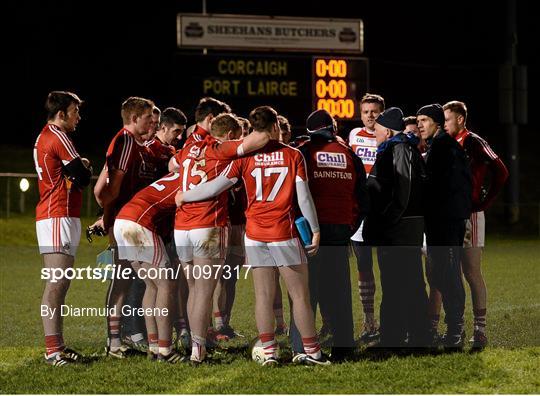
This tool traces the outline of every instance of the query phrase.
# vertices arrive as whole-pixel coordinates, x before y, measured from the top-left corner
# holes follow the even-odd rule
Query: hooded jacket
[[[366,221],[364,235],[368,241],[377,241],[385,238],[381,236],[399,223],[401,219],[408,217],[422,217],[424,213],[424,198],[427,179],[426,174],[425,164],[417,147],[417,138],[412,135],[399,133],[379,146],[376,160],[367,181],[367,189],[371,204],[371,210]]]

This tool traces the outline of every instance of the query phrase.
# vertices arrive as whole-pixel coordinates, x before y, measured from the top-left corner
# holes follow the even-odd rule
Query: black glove
[[[88,226],[86,229],[86,237],[89,243],[92,243],[92,235],[100,236],[104,236],[106,235],[104,230],[102,227],[98,226],[92,226],[94,227]]]

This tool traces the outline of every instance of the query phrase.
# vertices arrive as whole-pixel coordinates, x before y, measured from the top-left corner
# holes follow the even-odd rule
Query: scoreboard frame
[[[330,111],[341,125],[360,121],[359,102],[361,98],[369,89],[369,62],[368,58],[343,54],[296,54],[275,52],[271,53],[236,53],[228,51],[209,51],[205,54],[195,51],[177,51],[174,58],[175,68],[173,85],[170,90],[171,99],[184,108],[193,108],[200,97],[211,96],[229,103],[237,114],[247,116],[250,110],[259,105],[270,105],[289,119],[294,129],[303,129],[307,116],[316,109],[318,100],[323,98],[317,96],[317,80],[332,81],[316,76],[315,62],[319,59],[346,62],[347,71],[341,70],[339,78],[333,79],[341,81],[332,82],[332,89],[329,84],[325,91],[335,93],[336,86],[343,88],[345,83],[346,93],[340,92],[341,99],[352,100],[352,108],[347,109],[352,113],[348,118],[337,111]],[[190,93],[179,97],[177,92]],[[322,82],[318,82],[321,90]]]

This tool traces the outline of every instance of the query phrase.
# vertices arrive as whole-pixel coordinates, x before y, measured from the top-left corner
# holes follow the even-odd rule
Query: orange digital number
[[[328,111],[333,117],[344,118],[354,118],[354,101],[351,99],[341,99],[337,100],[331,99],[319,99],[317,103],[317,109],[324,109]]]
[[[327,73],[327,66],[326,61],[322,59],[318,59],[315,64],[316,74],[317,77],[325,77]]]

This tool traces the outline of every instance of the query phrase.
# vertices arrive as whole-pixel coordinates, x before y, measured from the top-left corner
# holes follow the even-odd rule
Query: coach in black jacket
[[[364,226],[364,239],[376,247],[381,277],[382,299],[380,312],[381,334],[380,347],[403,347],[408,337],[410,347],[424,345],[428,338],[427,299],[421,256],[424,227],[424,212],[423,197],[426,178],[425,164],[417,147],[418,141],[416,137],[402,133],[404,129],[403,114],[399,108],[391,107],[376,118],[375,133],[377,144],[377,157],[367,181],[367,186],[371,207]]]
[[[349,241],[368,209],[366,193],[366,176],[362,160],[342,141],[336,135],[337,130],[335,120],[326,110],[320,109],[311,113],[306,122],[309,139],[298,147],[305,159],[310,188],[316,208],[321,234],[320,248],[316,255],[308,259],[310,300],[313,310],[320,304],[321,313],[325,315],[333,337],[331,353],[332,362],[343,360],[351,355],[354,346],[353,315],[348,250]],[[291,315],[290,335],[294,362],[303,352],[302,340]]]
[[[429,180],[427,192],[426,211],[426,235],[428,250],[428,257],[431,267],[430,286],[439,289],[442,295],[447,330],[443,340],[444,346],[449,349],[462,349],[464,342],[463,321],[465,298],[460,262],[465,230],[465,220],[469,218],[471,213],[471,175],[465,153],[457,141],[444,131],[444,111],[438,103],[422,107],[417,113],[417,119],[421,136],[425,139],[428,146],[426,154],[426,166]]]

